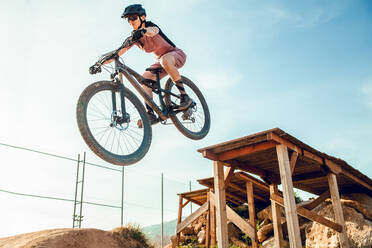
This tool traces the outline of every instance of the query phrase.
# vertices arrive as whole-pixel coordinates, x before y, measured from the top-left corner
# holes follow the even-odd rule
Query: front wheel
[[[151,143],[152,133],[150,122],[142,103],[129,89],[124,88],[124,97],[127,119],[123,121],[121,110],[120,97],[120,86],[110,81],[99,81],[88,86],[82,93],[78,101],[76,111],[78,127],[83,138],[92,151],[104,160],[110,163],[124,166],[132,164],[143,158],[148,151]],[[138,128],[137,123],[140,119],[143,124],[143,128]],[[117,110],[113,110],[113,102],[116,102]]]
[[[191,106],[187,110],[181,111],[177,111],[172,115],[169,116],[176,127],[182,134],[191,139],[198,140],[202,139],[208,134],[210,127],[210,115],[209,111],[208,106],[201,92],[195,84],[189,79],[183,76],[181,77],[186,92],[193,101]],[[172,92],[172,94],[165,94],[165,101],[166,105],[173,107],[179,105],[180,98],[174,95],[179,95],[179,91],[170,78],[166,81],[165,90]]]

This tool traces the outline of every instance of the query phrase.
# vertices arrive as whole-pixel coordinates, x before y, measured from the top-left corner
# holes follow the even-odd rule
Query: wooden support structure
[[[296,207],[298,215],[300,215],[312,221],[314,221],[321,224],[331,228],[338,232],[341,232],[342,230],[342,226],[323,217],[303,207],[299,206]],[[282,206],[284,206],[284,202],[283,198],[276,194],[272,194],[270,198],[277,203]]]
[[[218,247],[224,248],[228,248],[228,240],[227,225],[226,202],[225,190],[224,177],[224,164],[218,161],[214,161],[214,181],[215,195],[216,217],[216,229],[217,243]],[[210,195],[212,196],[212,192]]]
[[[328,176],[329,187],[330,191],[335,218],[336,223],[342,226],[342,230],[339,234],[340,247],[342,248],[346,248],[350,247],[349,242],[347,237],[346,226],[344,220],[344,218],[341,204],[337,182],[336,175],[332,173],[329,173]]]
[[[247,201],[248,205],[249,217],[249,222],[252,227],[254,227],[254,239],[252,239],[252,248],[258,248],[257,236],[256,227],[255,208],[254,199],[253,184],[251,181],[246,183]]]
[[[252,181],[258,192],[265,192],[265,187],[270,191],[270,199],[272,208],[274,232],[276,247],[284,246],[283,237],[283,232],[281,224],[281,206],[284,206],[289,238],[289,244],[291,248],[298,248],[302,247],[299,228],[298,215],[332,228],[338,232],[341,248],[349,247],[341,205],[339,187],[341,192],[358,192],[362,191],[372,196],[372,181],[368,176],[364,175],[341,159],[330,156],[309,146],[292,136],[279,129],[275,128],[247,136],[197,150],[205,157],[214,161],[215,177],[214,187],[216,192],[217,230],[217,236],[222,234],[224,226],[220,227],[223,216],[226,215],[230,218],[235,218],[229,207],[223,208],[224,201],[232,199],[237,203],[242,202],[238,200],[244,187],[232,174],[235,169],[254,174],[264,179],[267,184],[258,184]],[[325,201],[330,195],[335,215],[335,222],[331,221],[311,211]],[[293,187],[318,195],[318,198],[303,206],[296,206]],[[268,197],[268,190],[263,195],[257,196],[250,193],[250,184],[245,184],[248,206],[252,198],[256,201],[261,201]],[[251,232],[253,222],[251,218],[248,223],[242,224],[254,237],[255,231]],[[281,183],[283,188],[283,196],[279,193],[277,187]],[[229,166],[224,176],[222,167]],[[219,247],[226,247],[223,243],[218,243]],[[210,222],[210,228],[212,232],[212,222]],[[241,174],[240,178],[248,177]],[[228,194],[223,193],[227,188]],[[250,217],[255,215],[250,212]],[[210,210],[214,209],[211,204]],[[213,216],[211,212],[210,221]],[[210,244],[212,245],[212,238]]]
[[[272,217],[272,221],[273,225],[275,242],[275,246],[278,248],[282,248],[284,244],[283,241],[283,234],[281,222],[281,213],[279,204],[272,200],[271,199]],[[277,185],[270,185],[270,196],[274,195],[279,193]]]
[[[276,146],[279,167],[280,173],[281,181],[283,188],[284,201],[286,217],[287,226],[288,230],[289,242],[291,248],[301,248],[302,246],[299,225],[294,195],[290,166],[287,147],[281,144]]]
[[[200,208],[190,215],[183,221],[181,223],[177,224],[176,232],[177,234],[180,233],[183,229],[189,225],[195,220],[202,214],[206,211],[208,210],[208,202],[205,202]]]
[[[252,241],[256,241],[256,232],[255,227],[248,223],[231,209],[229,206],[226,206],[226,213],[227,219],[228,219],[236,225],[241,230],[250,237]],[[216,196],[212,193],[210,193],[210,201],[211,205],[215,205],[216,203]]]
[[[211,241],[210,243],[211,247],[216,247],[217,242],[216,231],[216,209],[214,204],[213,206],[210,202],[210,233],[211,231],[210,237]]]

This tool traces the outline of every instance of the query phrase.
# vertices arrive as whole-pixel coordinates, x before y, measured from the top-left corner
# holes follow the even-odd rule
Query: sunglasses
[[[131,15],[130,17],[129,15],[127,21],[129,22],[130,21],[134,21],[138,19],[138,15]]]

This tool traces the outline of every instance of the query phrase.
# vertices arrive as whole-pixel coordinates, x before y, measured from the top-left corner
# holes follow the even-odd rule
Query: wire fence
[[[74,207],[78,157],[74,158],[23,147],[0,143],[0,162],[3,161],[0,170],[0,218],[5,225],[0,225],[0,237],[21,233],[54,228],[71,227]],[[124,224],[132,223],[144,226],[161,223],[161,220],[168,221],[176,219],[178,212],[178,193],[201,188],[198,184],[187,180],[180,181],[164,176],[162,182],[162,175],[124,169],[124,177],[122,178],[123,168],[89,162],[87,158],[85,173],[83,206],[81,227],[91,227],[103,229],[111,229],[121,224],[121,215],[123,210]],[[122,188],[123,178],[124,178],[124,194],[122,194]],[[161,184],[165,185],[162,193]],[[140,180],[147,183],[138,183]],[[192,212],[192,204],[189,211]]]

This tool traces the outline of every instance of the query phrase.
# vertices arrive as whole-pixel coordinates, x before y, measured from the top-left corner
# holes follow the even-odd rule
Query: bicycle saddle
[[[161,67],[153,67],[155,68],[149,67],[151,68],[147,68],[146,71],[149,71],[153,73],[159,73],[164,69]]]

